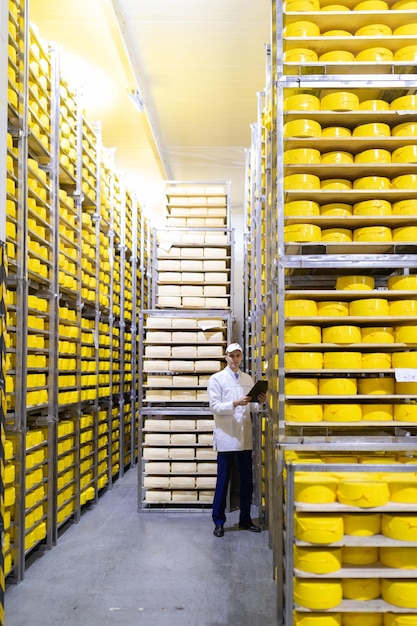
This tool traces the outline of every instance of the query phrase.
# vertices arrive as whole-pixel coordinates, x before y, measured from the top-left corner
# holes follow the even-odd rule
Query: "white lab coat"
[[[209,379],[207,388],[210,406],[214,416],[215,426],[213,440],[213,448],[221,452],[248,450],[252,450],[252,433],[251,412],[254,408],[254,402],[244,406],[233,407],[233,402],[241,398],[247,394],[254,384],[251,376],[239,370],[239,378],[235,379],[235,374],[228,365],[222,370],[213,375]]]

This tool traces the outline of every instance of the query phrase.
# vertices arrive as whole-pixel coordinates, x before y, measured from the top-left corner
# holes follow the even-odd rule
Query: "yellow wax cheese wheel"
[[[352,206],[348,204],[342,203],[331,203],[320,206],[320,214],[323,215],[348,216],[352,214]]]
[[[298,148],[284,151],[284,164],[319,164],[321,161],[321,155],[319,150],[310,148]]]
[[[353,188],[361,190],[389,190],[391,187],[391,183],[389,178],[381,176],[367,176],[356,179],[353,183]]]
[[[318,404],[302,405],[296,404],[286,403],[285,408],[285,420],[288,422],[321,422],[323,419],[323,406]]]
[[[417,518],[416,514],[400,514],[396,513],[392,514],[387,513],[383,513],[381,520],[381,530],[383,535],[392,539],[396,539],[402,541],[417,541]]]
[[[310,110],[314,111],[320,109],[320,101],[318,97],[311,94],[298,94],[296,95],[287,96],[284,100],[284,111],[294,110],[295,111],[299,111]]]
[[[321,343],[321,328],[317,326],[305,325],[294,325],[296,326],[289,327],[285,329],[285,341],[289,343],[300,343],[304,344],[315,343]]]
[[[353,136],[358,137],[389,137],[391,133],[390,127],[387,123],[377,122],[372,122],[356,126],[353,130]]]
[[[350,303],[349,311],[351,316],[385,316],[389,315],[389,307],[388,300],[381,298],[371,298],[365,299],[355,300]]]
[[[351,153],[344,151],[334,151],[326,153],[321,155],[321,164],[348,164],[353,163],[353,156]]]
[[[288,0],[283,3],[283,10],[289,12],[305,12],[318,11],[320,8],[319,0]]]
[[[386,505],[389,500],[389,490],[387,484],[381,481],[357,480],[346,480],[339,481],[337,492],[337,499],[342,504],[364,508],[369,508]]]
[[[393,405],[366,404],[362,404],[362,419],[365,421],[393,421]]]
[[[382,226],[372,226],[370,227],[366,227],[358,228],[353,231],[353,240],[356,242],[392,242],[392,233],[390,228]]]
[[[352,134],[351,130],[348,128],[337,126],[332,126],[328,127],[322,128],[321,132],[321,136],[324,137],[331,137],[335,138],[342,137],[350,137]]]
[[[18,102],[18,98],[17,94],[13,89],[9,88],[8,89],[8,102],[15,108],[17,108]]]
[[[324,378],[319,380],[318,386],[319,394],[322,395],[355,395],[357,392],[357,383],[356,379],[348,378],[336,378],[326,379]]]
[[[354,54],[349,51],[345,50],[334,50],[323,53],[319,57],[319,61],[328,62],[333,62],[337,63],[342,62],[352,62],[355,58]]]
[[[393,178],[391,182],[394,189],[404,189],[417,190],[417,174],[406,174]]]
[[[376,378],[364,378],[359,379],[358,384],[358,390],[360,394],[365,395],[390,395],[394,393],[394,389],[395,383],[394,379],[386,377],[382,378],[374,377]]]
[[[392,163],[417,163],[417,145],[409,145],[398,148],[392,152]]]
[[[361,343],[361,330],[359,327],[350,325],[345,325],[343,326],[334,326],[323,328],[322,335],[323,343],[333,343],[340,344]]]
[[[321,35],[324,37],[336,37],[338,38],[343,37],[352,36],[352,33],[348,31],[340,29],[331,29],[333,30],[326,31]]]
[[[388,289],[391,290],[406,290],[404,291],[413,290],[417,290],[417,275],[415,274],[413,275],[403,275],[393,276],[388,278]]]
[[[395,404],[394,407],[394,420],[402,422],[417,422],[417,405],[413,404]]]
[[[293,615],[293,620],[294,626],[341,626],[342,622],[341,613],[331,613],[333,614],[315,612],[314,614],[303,613],[295,611]]]
[[[362,201],[353,205],[353,215],[373,215],[377,216],[386,215],[391,215],[392,212],[391,203],[385,200],[379,199],[370,200]]]
[[[338,277],[336,281],[336,290],[374,290],[374,278],[369,276],[357,276],[346,276]]]
[[[295,22],[287,24],[283,30],[283,37],[313,37],[320,36],[320,31],[319,27],[316,23],[306,20],[300,20]]]
[[[417,580],[411,579],[394,580],[386,579],[381,579],[381,594],[384,601],[396,606],[404,608],[417,608]]]
[[[354,162],[357,163],[376,163],[374,164],[383,163],[391,163],[391,154],[388,150],[377,148],[373,149],[369,149],[361,152],[355,155]]]
[[[396,343],[417,343],[417,326],[399,326],[395,328],[395,337]]]
[[[417,10],[417,2],[414,0],[398,0],[397,2],[392,5],[391,9],[394,10],[413,10],[413,11]]]
[[[391,502],[412,503],[417,501],[417,475],[410,474],[395,474],[391,476],[387,476],[385,479],[388,485],[390,494],[389,499]]]
[[[365,36],[369,37],[380,36],[388,36],[392,35],[392,29],[388,25],[384,24],[376,23],[378,24],[372,24],[366,25],[360,28],[355,32],[355,36]]]
[[[311,174],[291,174],[284,177],[284,188],[287,190],[298,190],[302,189],[307,190],[314,190],[320,189],[320,180],[318,176]]]
[[[324,352],[323,355],[323,365],[324,369],[362,369],[362,354],[359,352]]]
[[[396,35],[416,35],[417,33],[417,25],[416,21],[411,23],[407,23],[400,26],[395,29],[394,28],[393,34]]]
[[[14,181],[12,179],[8,178],[6,178],[6,189],[7,193],[11,195],[15,195],[16,190],[16,186]]]
[[[361,405],[355,404],[325,404],[323,412],[323,421],[330,422],[357,422],[362,420],[362,414]]]
[[[393,110],[417,110],[417,95],[407,95],[394,99],[391,103],[390,108]]]
[[[297,119],[285,123],[283,130],[284,137],[298,137],[302,138],[313,137],[320,137],[321,133],[321,127],[319,123],[314,120],[308,119]]]
[[[296,378],[292,379],[287,377],[284,384],[285,392],[288,395],[317,395],[318,391],[318,380],[313,378],[301,378],[303,379]]]
[[[395,384],[395,393],[399,395],[417,395],[417,382],[400,382],[396,381]]]
[[[343,521],[341,516],[331,514],[323,516],[306,513],[296,513],[294,517],[294,533],[296,538],[300,540],[315,544],[328,544],[340,541],[343,537]]]
[[[378,111],[390,110],[389,103],[383,100],[377,99],[370,99],[361,102],[359,106],[359,110]]]
[[[344,534],[355,536],[372,536],[381,533],[381,514],[377,513],[362,513],[358,514],[354,513],[345,513],[342,515],[344,528]]]
[[[417,227],[413,226],[409,226],[407,227],[402,227],[396,228],[392,230],[392,240],[398,242],[398,241],[407,242],[417,242]]]
[[[347,578],[342,580],[343,588],[343,598],[354,600],[367,601],[375,599],[379,597],[381,592],[381,588],[380,579],[375,578],[361,579]]]
[[[343,626],[383,626],[382,615],[381,613],[344,613],[343,620]]]
[[[284,357],[285,361],[285,367],[288,369],[322,369],[323,365],[323,354],[319,352],[310,352],[304,351],[302,352],[286,352]]]
[[[416,622],[416,614],[407,614],[383,613],[384,622],[383,620],[383,626],[415,626]]]
[[[298,62],[305,63],[314,62],[318,60],[318,56],[316,52],[309,48],[295,48],[284,52],[283,57],[284,62]]]
[[[315,574],[321,574],[332,573],[340,570],[342,561],[342,548],[316,548],[295,546],[294,551],[294,567],[302,571]]]
[[[294,300],[286,300],[284,306],[284,312],[286,317],[293,316],[316,316],[318,309],[316,301],[312,300],[302,299],[296,299]]]
[[[353,565],[369,565],[377,562],[379,557],[379,551],[378,547],[362,546],[360,547],[343,547],[342,556],[342,560],[344,564]]]
[[[412,45],[401,48],[394,53],[394,61],[400,61],[398,62],[409,61],[415,61],[417,58],[417,45]],[[417,2],[416,5],[417,7]]]
[[[341,301],[322,301],[317,303],[317,314],[320,316],[349,316],[349,304],[345,302]]]
[[[408,352],[394,352],[392,355],[392,368],[417,368],[417,351],[410,351]]]
[[[294,602],[300,606],[316,610],[324,610],[337,607],[342,602],[342,584],[339,579],[331,580],[316,580],[294,579]]]
[[[417,136],[417,122],[407,122],[400,124],[393,127],[391,132],[392,136],[409,137],[413,137]]]
[[[389,305],[389,315],[395,316],[399,316],[403,315],[408,316],[413,315],[413,316],[417,314],[417,300],[400,300],[396,301],[391,301]]]
[[[387,1],[381,0],[364,0],[356,5],[353,10],[356,11],[362,10],[365,11],[384,11],[389,9]]]
[[[394,343],[394,332],[392,328],[388,327],[368,327],[361,329],[361,339],[362,343]]]
[[[382,370],[391,368],[391,353],[362,353],[362,369],[375,369]]]
[[[320,215],[320,210],[319,205],[317,202],[306,200],[302,200],[298,201],[292,201],[284,204],[284,216],[313,216]]]
[[[321,228],[318,226],[310,224],[292,224],[284,227],[284,242],[296,242],[301,243],[316,242],[321,240]]]
[[[340,4],[330,4],[321,7],[321,11],[337,12],[344,11],[350,11],[350,10],[347,6]]]
[[[321,110],[342,111],[352,111],[357,109],[359,105],[359,98],[357,94],[350,92],[346,92],[342,91],[340,92],[333,92],[323,96],[321,99]]]
[[[320,189],[325,190],[348,190],[352,189],[352,181],[345,179],[326,179],[321,181]]]
[[[317,472],[310,472],[308,475],[296,476],[294,480],[294,492],[296,501],[308,503],[330,503],[336,501],[336,496],[338,480],[332,476]]]
[[[352,231],[347,229],[339,228],[330,228],[328,229],[323,229],[321,232],[321,241],[326,242],[352,242]]]

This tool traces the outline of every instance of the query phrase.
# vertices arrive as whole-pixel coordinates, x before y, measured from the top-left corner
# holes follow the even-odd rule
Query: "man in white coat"
[[[226,499],[234,458],[236,457],[238,466],[240,487],[240,506],[239,527],[254,532],[260,532],[260,528],[252,522],[250,511],[253,487],[252,468],[252,446],[251,397],[247,395],[254,383],[251,376],[241,371],[240,366],[243,355],[241,346],[237,343],[232,343],[226,349],[225,357],[227,364],[225,368],[210,377],[207,388],[210,406],[214,416],[215,425],[213,439],[213,448],[218,451],[217,462],[217,480],[213,504],[212,517],[215,526],[214,535],[221,538],[224,534]],[[263,393],[256,398],[259,403],[264,403],[267,395]]]

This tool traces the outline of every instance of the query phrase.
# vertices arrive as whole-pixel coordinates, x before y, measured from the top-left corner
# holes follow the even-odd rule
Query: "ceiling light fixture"
[[[129,97],[131,101],[135,106],[141,113],[144,112],[145,106],[144,100],[139,90],[135,89],[137,90],[130,90],[129,93]]]

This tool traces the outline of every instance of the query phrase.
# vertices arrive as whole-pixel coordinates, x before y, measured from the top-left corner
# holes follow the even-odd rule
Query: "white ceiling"
[[[42,38],[58,44],[63,73],[74,88],[81,85],[87,117],[92,121],[102,120],[103,145],[115,148],[115,163],[118,170],[126,173],[128,185],[137,190],[140,199],[152,216],[162,214],[164,203],[164,179],[195,181],[231,181],[232,208],[243,212],[245,181],[245,148],[250,147],[250,126],[257,118],[257,92],[264,90],[266,79],[266,45],[270,40],[270,0],[30,0],[30,19],[37,27]],[[128,93],[139,89],[145,103],[145,113],[140,113],[131,102]]]

